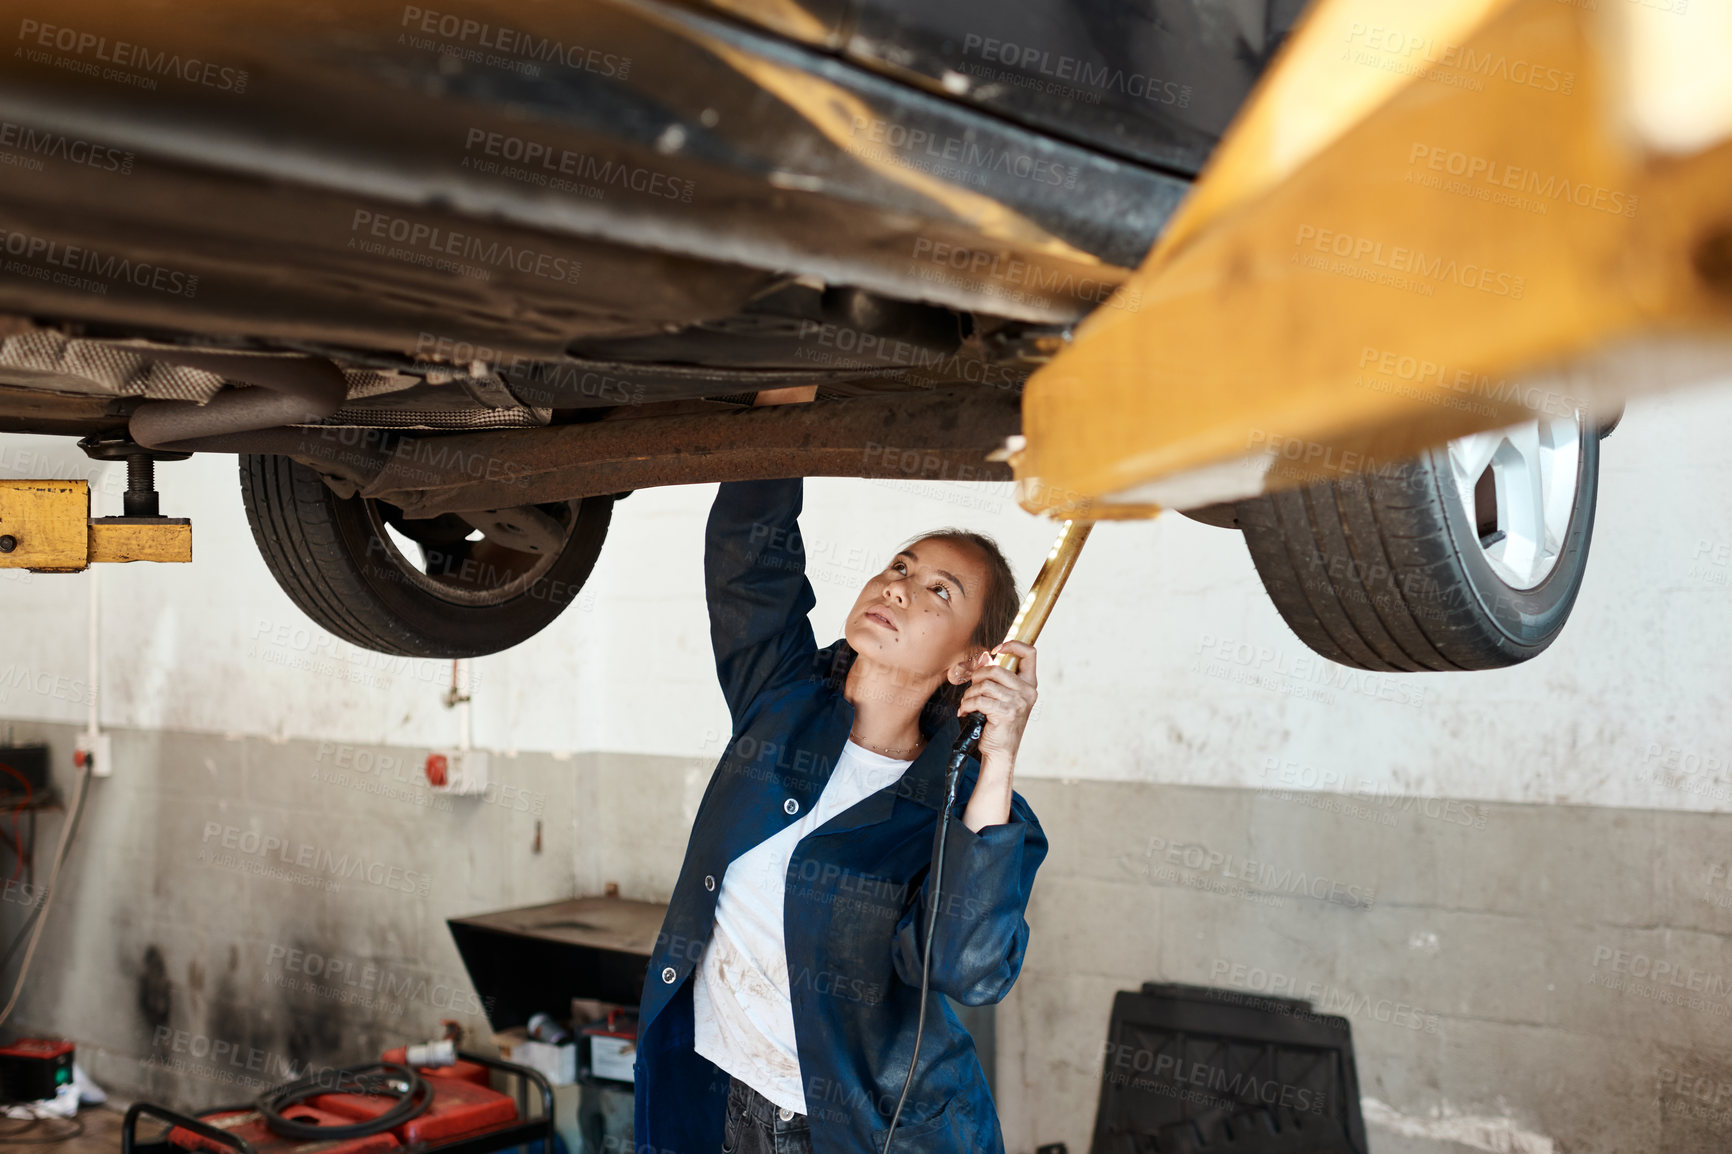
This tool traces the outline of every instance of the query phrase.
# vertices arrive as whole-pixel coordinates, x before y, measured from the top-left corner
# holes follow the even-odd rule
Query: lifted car
[[[596,562],[617,497],[643,486],[793,475],[1008,481],[993,453],[1018,431],[1022,382],[1092,309],[1136,306],[1117,290],[1150,247],[1298,16],[1297,0],[1162,0],[1134,7],[1103,0],[779,0],[400,3],[381,0],[116,5],[68,0],[18,23],[0,97],[0,430],[77,436],[91,454],[145,465],[199,451],[237,454],[249,523],[283,590],[318,624],[354,644],[398,655],[471,656],[504,650],[543,629],[575,596]],[[1583,419],[1559,418],[1461,440],[1398,468],[1190,512],[1241,531],[1274,602],[1304,642],[1335,661],[1375,670],[1482,669],[1532,658],[1557,635],[1579,589],[1593,517],[1599,437]],[[812,404],[753,408],[758,392],[814,386]]]

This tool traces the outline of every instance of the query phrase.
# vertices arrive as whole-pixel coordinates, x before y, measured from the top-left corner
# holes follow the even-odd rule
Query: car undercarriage
[[[236,453],[254,536],[280,584],[315,621],[360,645],[401,654],[459,656],[503,650],[546,625],[588,576],[618,497],[651,486],[799,475],[1008,483],[1025,382],[1093,311],[1147,308],[1127,280],[1167,224],[1300,13],[1292,0],[1166,0],[1135,12],[1102,0],[1027,5],[624,0],[567,5],[467,4],[462,11],[371,1],[308,8],[275,0],[177,7],[176,53],[157,48],[159,9],[75,1],[17,26],[18,47],[0,86],[0,345],[0,431],[74,435],[93,457],[130,462],[137,508],[153,507],[154,466],[195,453]],[[1475,668],[1524,660],[1549,644],[1574,598],[1592,519],[1598,436],[1582,413],[1450,464],[1412,462],[1380,497],[1360,477],[1326,481],[1298,508],[1282,493],[1186,511],[1207,523],[1242,529],[1276,604],[1306,642],[1337,661],[1380,669]],[[1336,589],[1329,572],[1389,572],[1374,508],[1421,490],[1445,579],[1427,578],[1417,603],[1383,579]],[[1321,511],[1359,502],[1358,545]],[[811,404],[759,408],[760,394],[795,387]],[[1499,621],[1477,589],[1495,578],[1511,619]],[[1540,514],[1519,499],[1535,487],[1562,487]]]

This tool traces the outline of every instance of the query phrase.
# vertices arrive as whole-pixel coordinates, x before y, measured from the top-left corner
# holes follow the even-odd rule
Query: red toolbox
[[[258,1110],[237,1110],[204,1116],[201,1121],[227,1135],[244,1139],[259,1154],[293,1154],[300,1151],[316,1151],[320,1154],[376,1154],[401,1148],[398,1140],[391,1132],[340,1141],[319,1140],[310,1142],[282,1137],[270,1132]],[[214,1154],[230,1154],[236,1147],[178,1125],[169,1133],[169,1143],[178,1149],[210,1152]],[[287,1116],[304,1123],[326,1125],[349,1125],[355,1120],[351,1117],[338,1115],[304,1105],[293,1108]]]
[[[121,1154],[141,1154],[145,1150],[201,1151],[211,1154],[391,1154],[412,1146],[416,1154],[492,1154],[534,1144],[549,1151],[555,1138],[553,1087],[539,1071],[490,1057],[459,1052],[455,1066],[424,1069],[427,1105],[420,1114],[382,1133],[357,1138],[290,1139],[271,1132],[257,1108],[228,1108],[196,1118],[146,1101],[135,1102],[126,1112],[121,1131]],[[284,1119],[314,1126],[350,1126],[378,1117],[395,1103],[388,1095],[326,1092],[284,1107]],[[472,1081],[478,1070],[482,1078],[498,1072],[509,1076],[540,1105],[538,1115],[520,1119],[514,1098]],[[142,1117],[161,1119],[173,1127],[166,1136],[141,1145],[136,1132]]]
[[[433,1096],[426,1110],[391,1130],[403,1145],[425,1143],[430,1145],[466,1137],[512,1123],[517,1119],[516,1104],[509,1096],[455,1077],[438,1077],[427,1080]],[[378,1117],[394,1106],[394,1100],[384,1097],[353,1093],[326,1093],[310,1099],[309,1104],[324,1112],[341,1117],[346,1121],[363,1121]]]

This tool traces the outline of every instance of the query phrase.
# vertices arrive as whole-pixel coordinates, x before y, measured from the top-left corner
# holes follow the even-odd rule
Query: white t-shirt
[[[723,877],[717,897],[714,929],[695,976],[693,999],[696,1052],[782,1108],[807,1113],[798,1058],[784,936],[785,876],[798,842],[847,809],[898,780],[911,763],[876,754],[848,740],[816,805],[797,821],[732,861]]]

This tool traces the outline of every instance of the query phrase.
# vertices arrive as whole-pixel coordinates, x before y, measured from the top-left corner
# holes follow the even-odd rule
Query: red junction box
[[[69,1084],[73,1079],[74,1044],[58,1039],[22,1038],[0,1049],[0,1102],[25,1102],[54,1098],[62,1085]]]
[[[425,1112],[391,1130],[403,1145],[443,1142],[471,1136],[515,1122],[517,1118],[516,1104],[510,1096],[453,1077],[439,1077],[426,1081],[433,1097]],[[393,1106],[395,1100],[381,1096],[346,1093],[327,1093],[311,1098],[310,1104],[323,1111],[351,1120],[364,1120],[378,1117]]]
[[[378,1154],[399,1149],[399,1141],[390,1132],[340,1141],[322,1140],[303,1141],[284,1137],[270,1131],[257,1110],[223,1111],[200,1117],[207,1124],[245,1139],[261,1154],[295,1154],[302,1151],[320,1154]],[[234,1154],[234,1148],[204,1137],[182,1127],[176,1127],[170,1132],[169,1143],[176,1148],[213,1154]],[[292,1108],[286,1116],[293,1120],[322,1125],[350,1125],[355,1118],[331,1113],[304,1104]]]

